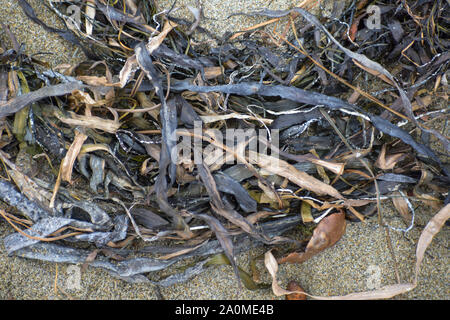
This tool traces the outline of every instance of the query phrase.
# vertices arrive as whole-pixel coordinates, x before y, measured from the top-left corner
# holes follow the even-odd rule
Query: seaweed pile
[[[88,59],[77,65],[62,65],[52,68],[35,57],[24,54],[22,47],[5,25],[14,48],[0,50],[0,157],[1,161],[0,200],[7,204],[0,214],[17,232],[3,238],[7,254],[55,262],[83,263],[109,270],[115,276],[131,282],[149,282],[164,286],[187,280],[214,264],[230,264],[248,289],[265,288],[236,264],[235,254],[252,247],[267,246],[266,266],[275,279],[277,263],[300,263],[337,242],[345,231],[346,221],[362,221],[375,213],[389,240],[389,230],[408,232],[414,225],[414,202],[421,202],[441,212],[432,221],[442,227],[449,215],[449,144],[447,130],[448,109],[435,107],[440,102],[448,103],[447,71],[450,58],[448,35],[448,1],[385,1],[376,3],[381,25],[378,29],[365,22],[370,18],[367,1],[354,1],[336,18],[313,16],[308,10],[316,1],[302,1],[304,6],[285,11],[264,10],[241,14],[271,18],[265,23],[219,38],[200,26],[202,8],[190,8],[194,22],[172,17],[170,11],[159,12],[152,1],[124,1],[90,0],[83,3],[48,1],[48,5],[66,24],[67,30],[56,29],[43,23],[26,0],[17,1],[29,19],[80,47]],[[386,225],[381,208],[382,201],[391,201],[405,221],[404,227]],[[179,272],[157,279],[156,273],[190,257],[195,259]],[[298,235],[299,226],[315,232]],[[275,294],[288,294],[274,285]]]

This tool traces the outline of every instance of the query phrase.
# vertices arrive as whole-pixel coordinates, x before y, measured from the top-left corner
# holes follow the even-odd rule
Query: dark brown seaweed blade
[[[50,216],[50,213],[44,209],[35,202],[30,200],[24,196],[21,192],[17,191],[14,186],[10,183],[4,180],[0,180],[0,200],[5,202],[9,205],[15,207],[20,211],[27,217],[33,221],[37,221],[43,218]]]
[[[247,96],[252,95],[258,95],[272,97],[279,97],[297,102],[315,105],[322,105],[333,110],[348,110],[355,111],[369,118],[375,127],[382,132],[391,136],[398,138],[415,149],[418,153],[430,158],[440,165],[444,173],[450,178],[450,174],[440,160],[430,148],[422,144],[415,141],[407,132],[388,121],[378,116],[370,114],[362,110],[358,106],[352,105],[340,99],[315,92],[308,91],[293,87],[282,86],[282,85],[269,86],[258,83],[244,83],[227,85],[211,86],[198,86],[192,85],[185,81],[179,82],[172,85],[172,90],[187,90],[195,92],[221,92],[229,94],[234,94]]]
[[[194,216],[203,220],[208,224],[213,231],[217,238],[225,254],[228,258],[232,265],[236,276],[238,280],[240,280],[239,271],[236,262],[236,258],[235,256],[233,243],[227,231],[220,222],[219,220],[209,215],[203,214],[194,214]],[[240,287],[240,281],[239,284]]]
[[[284,11],[280,10],[272,10],[264,9],[258,12],[250,13],[250,15],[261,15],[271,17],[283,17],[293,12],[301,14],[306,20],[325,33],[329,39],[335,43],[339,48],[344,51],[346,55],[359,62],[363,65],[383,75],[387,78],[391,80],[399,92],[402,100],[404,109],[408,116],[409,120],[418,126],[423,130],[431,133],[437,137],[441,141],[448,152],[450,152],[450,143],[448,139],[437,131],[433,129],[428,129],[421,126],[414,116],[411,103],[405,91],[400,86],[395,78],[382,66],[378,63],[369,59],[364,55],[352,51],[341,45],[319,21],[316,17],[307,11],[301,8],[293,8],[293,9]]]
[[[218,190],[222,192],[231,194],[235,197],[237,202],[243,211],[248,213],[257,211],[257,203],[254,199],[250,197],[248,193],[239,183],[223,172],[218,173],[213,175]]]
[[[166,102],[160,77],[153,65],[148,51],[145,44],[141,43],[135,47],[137,61],[141,68],[146,74],[147,78],[154,84],[156,93],[160,99],[161,105],[160,115],[162,124],[162,144],[159,162],[159,173],[155,188],[160,208],[171,217],[176,228],[180,228],[186,231],[190,230],[180,215],[172,208],[168,202],[167,193],[169,187],[174,183],[175,175],[176,138],[177,118],[176,100],[171,100]],[[167,180],[169,177],[169,183]]]
[[[238,226],[247,233],[256,239],[260,241],[266,242],[270,243],[270,240],[264,235],[259,232],[250,222],[237,212],[232,209],[227,207],[224,203],[217,189],[216,183],[208,167],[202,163],[203,164],[197,164],[199,175],[201,179],[207,190],[211,200],[211,206],[214,212],[225,218],[234,224]]]
[[[44,87],[32,92],[24,94],[10,100],[4,104],[0,106],[0,118],[13,114],[19,111],[32,103],[48,97],[61,96],[70,93],[75,90],[80,90],[86,86],[82,83],[78,81],[74,82],[71,82],[49,86]]]

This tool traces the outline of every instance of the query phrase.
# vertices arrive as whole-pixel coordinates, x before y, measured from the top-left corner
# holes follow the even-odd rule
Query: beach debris
[[[278,260],[279,263],[302,263],[316,254],[332,246],[341,239],[345,231],[346,224],[344,211],[341,211],[337,213],[331,214],[321,219],[317,226],[314,230],[312,238],[309,241],[304,252],[300,253],[294,252]]]
[[[376,213],[380,226],[399,232],[407,232],[416,226],[414,208],[418,202],[439,211],[425,228],[418,244],[415,282],[383,287],[377,291],[329,298],[388,298],[415,288],[425,249],[448,218],[449,193],[447,110],[436,106],[449,104],[447,76],[450,59],[445,33],[447,1],[424,1],[411,4],[389,1],[379,5],[387,27],[381,31],[361,22],[367,15],[367,1],[354,2],[345,10],[337,10],[334,19],[310,14],[311,0],[292,10],[263,10],[238,14],[266,17],[267,21],[221,38],[204,29],[202,6],[188,7],[195,21],[173,18],[168,11],[159,12],[152,1],[92,1],[78,2],[80,21],[74,21],[77,15],[68,16],[70,1],[47,1],[49,6],[68,26],[61,30],[45,24],[26,0],[18,0],[25,15],[35,23],[81,48],[88,59],[78,64],[53,67],[34,56],[26,55],[11,30],[3,26],[13,48],[0,47],[0,202],[0,215],[14,232],[2,237],[8,254],[54,262],[79,263],[108,270],[112,275],[131,282],[146,282],[166,286],[189,279],[215,265],[230,265],[240,283],[250,290],[268,288],[238,266],[236,254],[252,248],[266,246],[265,265],[272,278],[272,289],[275,295],[301,294],[288,299],[299,299],[308,294],[292,282],[284,289],[275,281],[279,263],[301,263],[339,242],[349,221],[364,221]],[[381,202],[393,202],[408,227],[392,228],[384,222]],[[201,37],[210,38],[209,46],[202,45]],[[181,268],[179,262],[194,259]]]

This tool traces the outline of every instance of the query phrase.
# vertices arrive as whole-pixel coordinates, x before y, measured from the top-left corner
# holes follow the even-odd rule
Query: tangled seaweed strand
[[[49,2],[49,6],[67,23],[64,31],[45,24],[25,0],[18,1],[28,19],[80,47],[89,60],[69,68],[55,70],[15,49],[0,51],[0,156],[4,167],[0,187],[0,200],[17,209],[24,218],[1,209],[0,214],[17,232],[3,238],[8,254],[55,262],[84,263],[107,269],[113,275],[132,282],[150,282],[165,286],[190,279],[212,264],[230,264],[248,289],[266,288],[254,282],[235,262],[237,252],[264,245],[279,249],[279,262],[300,262],[337,242],[345,230],[345,220],[360,221],[377,212],[381,225],[385,226],[379,202],[394,199],[407,217],[413,199],[438,208],[449,203],[448,137],[431,124],[447,117],[447,111],[429,108],[430,101],[444,96],[436,88],[447,87],[446,73],[450,59],[446,37],[448,23],[442,15],[449,2],[439,1],[397,5],[388,1],[382,4],[382,21],[389,21],[387,28],[374,30],[360,24],[365,8],[352,5],[335,19],[320,19],[301,7],[285,11],[262,10],[244,14],[272,18],[270,22],[287,25],[283,35],[258,26],[219,39],[199,25],[200,14],[193,23],[171,17],[169,12],[157,12],[151,1],[126,1],[135,5],[125,8],[125,2],[88,1],[82,6],[90,6],[79,25],[66,15],[68,3]],[[32,176],[13,161],[20,153],[44,155],[54,173]],[[316,224],[331,238],[318,245],[314,236],[305,250],[303,239],[294,239],[289,231],[298,226]],[[190,257],[197,263],[156,281],[152,275]],[[208,36],[216,44],[206,48],[199,41]],[[432,137],[444,152],[431,147]],[[180,146],[189,147],[194,142],[188,153],[180,152]],[[225,134],[232,129],[236,134],[230,138]],[[90,244],[81,250],[75,243]],[[414,214],[407,230],[414,225]]]

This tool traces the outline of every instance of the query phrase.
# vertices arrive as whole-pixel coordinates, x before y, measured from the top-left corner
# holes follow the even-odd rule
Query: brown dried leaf
[[[228,69],[235,69],[238,65],[237,63],[230,59],[224,62],[224,66]]]
[[[220,67],[205,67],[204,69],[204,73],[205,79],[209,80],[212,79],[219,77],[222,73],[222,68]]]
[[[46,190],[42,188],[35,182],[31,178],[17,170],[13,169],[7,172],[12,178],[17,186],[18,186],[20,190],[28,199],[36,201],[44,206],[48,206],[51,198],[51,193]]]
[[[250,159],[254,160],[257,165],[266,170],[274,174],[276,174],[286,178],[301,187],[320,195],[328,195],[340,199],[344,199],[344,197],[333,187],[297,169],[293,166],[282,160],[275,157],[257,153],[253,151],[249,151],[249,155]]]
[[[94,261],[100,251],[100,249],[96,249],[89,253],[81,267],[81,273],[84,273],[87,268],[89,264],[90,263]]]
[[[124,65],[119,74],[120,83],[120,87],[122,88],[128,83],[130,79],[132,79],[135,73],[138,68],[138,65],[136,55],[131,55],[133,56],[128,57]]]
[[[97,102],[87,93],[80,90],[74,90],[72,93],[72,97],[81,102],[82,103],[86,104],[88,106],[93,106],[97,104]]]
[[[319,166],[321,166],[329,170],[339,176],[340,174],[341,176],[344,171],[345,164],[344,163],[340,163],[328,161],[317,159],[311,159],[307,161],[309,161]]]
[[[392,193],[392,197],[391,199],[395,208],[400,214],[405,221],[411,221],[411,214],[409,210],[408,203],[400,193],[396,191],[397,192]]]
[[[150,54],[152,54],[154,50],[156,50],[160,45],[166,37],[169,32],[174,28],[177,27],[177,24],[171,21],[167,20],[160,34],[152,38],[150,38],[148,43],[146,46],[149,53]]]
[[[439,232],[445,223],[450,217],[450,204],[448,204],[438,212],[428,223],[422,232],[417,244],[416,255],[415,279],[414,284],[417,284],[417,280],[419,273],[421,264],[423,260],[424,254],[427,248],[433,239],[435,235]]]
[[[430,95],[423,97],[417,97],[415,98],[415,102],[412,103],[412,110],[415,111],[416,111],[421,108],[424,109],[425,109],[432,103],[433,97]]]
[[[274,211],[259,211],[246,216],[247,222],[248,220],[251,224],[255,224],[258,221],[266,217],[278,214],[278,212]]]
[[[435,210],[437,210],[442,206],[442,202],[439,198],[435,197],[432,195],[421,192],[420,190],[421,189],[417,187],[413,189],[413,193],[415,197],[426,205],[431,207]]]
[[[364,221],[364,216],[360,213],[354,208],[351,206],[347,206],[347,209],[357,217],[360,221]]]
[[[264,192],[261,196],[259,203],[275,203],[279,200],[278,199],[276,192],[258,180],[258,187]]]
[[[74,163],[80,151],[82,146],[87,138],[87,135],[83,133],[78,130],[75,130],[75,137],[61,164],[61,177],[63,181],[71,182],[71,177]]]
[[[329,215],[321,220],[313,233],[313,235],[306,248],[305,252],[301,253],[294,252],[280,259],[279,258],[279,263],[301,263],[307,260],[316,254],[332,246],[339,241],[345,231],[346,224],[344,211],[341,211],[337,213]]]
[[[414,187],[413,192],[414,196],[416,197],[425,204],[425,205],[430,206],[435,210],[439,210],[440,209],[442,205],[442,201],[437,197],[427,193],[422,190],[422,186],[429,186],[434,177],[433,173],[428,170],[421,168],[421,177],[417,185]]]
[[[78,126],[85,127],[102,130],[109,133],[114,133],[120,128],[121,124],[118,120],[116,116],[114,120],[105,119],[95,116],[87,116],[79,115],[73,112],[67,112],[70,117],[68,117],[57,111],[53,113],[60,121],[71,126]],[[109,109],[110,111],[114,109]]]
[[[293,293],[286,295],[286,300],[306,300],[306,295],[304,292],[304,291],[296,281],[292,280],[288,283],[287,288],[287,290],[290,291],[295,291],[295,293]]]
[[[323,250],[334,245],[342,236],[345,232],[346,223],[345,220],[345,215],[343,211],[333,214],[329,215],[321,220],[318,225],[316,229],[314,230],[312,239],[309,242],[306,249],[308,251],[313,251],[318,252]]]
[[[375,166],[383,170],[389,170],[393,169],[398,162],[404,158],[405,154],[401,153],[386,156],[386,145],[384,144],[378,157],[378,158],[375,163]]]
[[[98,77],[100,76],[77,76],[76,79],[82,81],[87,84],[89,85],[96,86],[104,86],[113,85],[107,80],[106,76]]]
[[[278,271],[278,264],[275,258],[271,252],[270,250],[265,253],[264,261],[266,268],[271,276],[272,278],[272,289],[273,293],[277,296],[285,295],[293,293],[297,293],[295,292],[286,290],[280,287],[276,278],[276,275]]]

